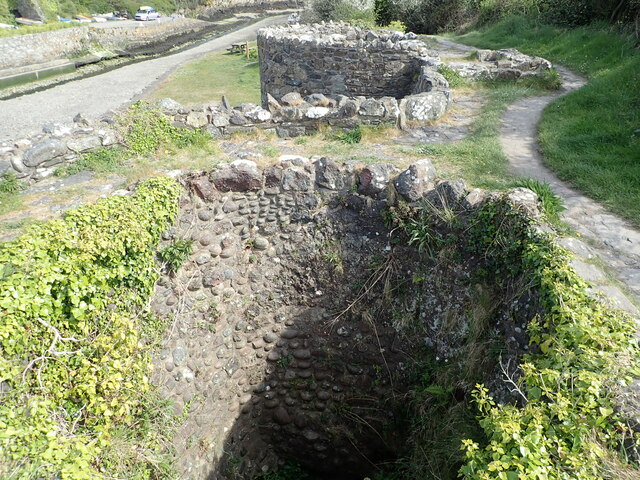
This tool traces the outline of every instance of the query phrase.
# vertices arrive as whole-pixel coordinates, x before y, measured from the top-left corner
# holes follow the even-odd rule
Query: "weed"
[[[262,148],[262,152],[267,156],[271,158],[273,158],[277,157],[280,153],[279,149],[271,145],[267,145]]]
[[[296,145],[304,145],[308,143],[309,142],[309,138],[306,136],[300,136],[295,138],[294,143]]]
[[[270,472],[264,473],[254,478],[253,480],[305,480],[310,475],[302,469],[301,465],[293,461],[287,461],[284,465],[277,470]]]
[[[363,133],[361,128],[358,124],[354,129],[342,132],[335,133],[335,138],[340,141],[346,144],[351,145],[357,144],[361,142]]]
[[[514,181],[514,187],[522,187],[530,189],[538,195],[544,213],[549,219],[556,220],[558,219],[560,213],[565,210],[564,202],[561,197],[556,194],[548,183],[531,178],[522,178]]]
[[[169,271],[176,273],[192,252],[193,248],[193,240],[179,239],[173,242],[169,245],[163,248],[158,251],[158,256],[163,263],[164,263]]]
[[[113,173],[122,167],[128,156],[127,152],[122,149],[114,148],[101,148],[95,151],[83,154],[79,160],[72,164],[58,168],[54,174],[59,177],[65,177],[76,174],[83,171],[91,171],[97,173]]]
[[[445,64],[438,65],[437,72],[439,73],[446,79],[449,84],[450,88],[455,88],[465,86],[469,83],[468,80],[461,76],[457,71]]]
[[[15,193],[26,188],[24,184],[16,177],[15,173],[11,172],[5,172],[0,179],[0,193],[9,193],[7,194]]]

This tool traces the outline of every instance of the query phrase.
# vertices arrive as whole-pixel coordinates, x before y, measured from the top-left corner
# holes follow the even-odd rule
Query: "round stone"
[[[269,244],[268,240],[262,237],[256,237],[253,242],[253,245],[254,249],[259,250],[265,250],[268,248]]]
[[[277,341],[278,340],[278,336],[275,333],[271,332],[267,332],[263,337],[264,341],[267,343],[273,343]]]
[[[273,411],[273,420],[277,423],[281,425],[286,425],[292,422],[292,419],[287,410],[284,407],[280,406]]]

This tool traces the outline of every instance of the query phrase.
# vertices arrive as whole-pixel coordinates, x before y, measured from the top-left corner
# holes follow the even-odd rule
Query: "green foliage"
[[[101,148],[95,151],[83,154],[79,160],[72,164],[59,168],[55,172],[56,176],[64,177],[76,174],[83,171],[90,171],[98,173],[112,173],[116,172],[121,168],[128,156],[126,151],[116,148]]]
[[[339,132],[335,135],[336,139],[346,144],[351,145],[357,144],[361,142],[362,138],[362,129],[359,124],[356,127],[350,130]]]
[[[3,174],[0,178],[0,194],[4,193],[8,194],[15,193],[25,188],[24,184],[16,177],[15,173],[10,171]]]
[[[186,239],[179,239],[158,251],[158,255],[161,261],[166,264],[169,271],[173,272],[177,272],[178,270],[187,259],[193,250],[193,241]]]
[[[587,286],[568,264],[569,255],[543,234],[534,229],[526,216],[505,200],[487,202],[464,219],[459,228],[465,232],[452,244],[446,244],[447,248],[457,247],[459,254],[476,259],[476,276],[492,280],[501,296],[518,285],[526,285],[525,297],[534,300],[532,311],[538,312],[535,318],[527,318],[531,347],[520,366],[519,373],[507,380],[520,397],[520,403],[497,405],[483,385],[477,385],[473,396],[479,410],[478,422],[484,433],[473,432],[461,445],[466,458],[459,472],[463,478],[471,480],[548,478],[553,480],[621,478],[607,470],[612,463],[635,479],[638,470],[624,464],[624,450],[633,436],[613,405],[613,397],[640,372],[640,353],[632,319],[589,296]],[[442,370],[432,368],[417,385],[418,408],[424,408],[416,418],[428,426],[423,431],[448,428],[444,423],[429,420],[447,416],[439,409],[451,407],[451,383],[442,380]],[[392,212],[391,219],[412,238],[413,232],[421,228],[434,232],[433,219],[405,207]],[[450,468],[457,461],[451,455],[452,463],[437,466],[437,478],[455,478]],[[466,421],[454,422],[453,436],[463,430]],[[457,412],[459,420],[466,417],[463,403]],[[416,444],[432,454],[432,444]],[[423,462],[423,470],[434,469],[434,464]],[[487,326],[478,325],[473,330],[487,331]]]
[[[467,85],[468,84],[468,80],[461,76],[457,71],[445,64],[440,64],[437,69],[437,72],[441,74],[448,82],[450,87],[455,88]]]
[[[127,111],[124,115],[119,118],[119,127],[123,130],[125,146],[134,154],[145,155],[154,152],[160,145],[170,143],[178,130],[174,127],[168,117],[163,114],[158,108],[151,106],[143,102],[135,102]]]
[[[531,178],[521,178],[514,183],[514,187],[522,187],[530,189],[538,195],[544,214],[551,219],[557,220],[560,213],[565,210],[564,202],[562,198],[556,194],[548,183]]]
[[[16,241],[0,245],[0,316],[4,319],[0,328],[0,379],[12,387],[0,406],[0,449],[3,453],[0,476],[19,479],[42,478],[60,478],[76,480],[100,477],[123,458],[114,451],[129,452],[125,463],[133,468],[123,477],[142,480],[158,473],[158,459],[167,430],[150,428],[152,413],[149,409],[154,394],[149,384],[150,365],[148,351],[140,334],[142,317],[135,314],[152,292],[156,277],[153,247],[176,216],[181,188],[174,179],[160,178],[141,183],[134,197],[110,197],[95,204],[67,212],[64,219],[31,226]],[[118,432],[130,431],[116,442]]]
[[[486,48],[515,47],[526,53],[542,56],[590,77],[589,83],[579,90],[557,100],[546,108],[539,126],[541,148],[546,162],[560,177],[636,225],[640,225],[637,205],[640,201],[640,135],[636,132],[640,123],[640,91],[637,87],[640,81],[640,52],[633,47],[633,39],[613,33],[601,25],[571,29],[558,28],[521,17],[511,17],[481,31],[469,33],[459,37],[460,41]]]
[[[317,21],[342,21],[366,28],[374,28],[376,21],[376,17],[374,8],[362,8],[356,4],[357,2],[350,0],[313,0],[310,6],[313,15]]]

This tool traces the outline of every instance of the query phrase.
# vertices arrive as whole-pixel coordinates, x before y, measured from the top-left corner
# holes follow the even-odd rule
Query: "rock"
[[[258,169],[255,163],[247,160],[239,160],[234,162],[228,167],[214,171],[212,175],[213,182],[216,188],[221,191],[258,191],[262,186],[262,174]]]
[[[271,166],[264,170],[265,184],[265,188],[271,188],[280,187],[283,175],[283,171],[282,167],[278,166]]]
[[[270,112],[266,110],[259,106],[256,106],[255,108],[248,111],[244,113],[245,117],[246,117],[255,122],[266,122],[270,120],[272,116]]]
[[[383,104],[379,101],[375,99],[366,99],[360,106],[358,110],[358,114],[362,116],[366,116],[383,117],[385,113],[385,109]]]
[[[379,194],[385,190],[391,178],[398,170],[396,167],[390,164],[382,163],[378,163],[364,167],[358,176],[358,192],[362,194],[371,196]]]
[[[355,116],[358,112],[358,103],[351,99],[347,99],[344,104],[339,107],[339,116],[345,118],[349,118]]]
[[[102,145],[102,141],[99,136],[95,135],[85,135],[69,139],[66,143],[68,148],[73,151],[78,153],[90,150],[99,149]]]
[[[287,106],[295,107],[301,105],[305,102],[300,93],[296,92],[290,92],[281,97],[280,103]]]
[[[219,128],[213,125],[209,124],[205,126],[204,130],[214,139],[219,139],[223,138],[223,136]]]
[[[276,132],[279,138],[293,138],[306,135],[306,128],[303,126],[276,126]]]
[[[177,367],[181,366],[186,364],[186,360],[187,354],[185,348],[181,346],[177,346],[172,353],[173,361],[174,365]]]
[[[271,332],[266,332],[268,333],[264,334],[263,339],[266,343],[273,343],[277,341],[278,340],[278,336],[275,333]]]
[[[308,191],[312,186],[312,182],[311,175],[307,172],[298,168],[289,168],[284,170],[282,185],[283,190],[288,191]]]
[[[20,173],[22,173],[25,171],[26,167],[23,162],[21,157],[16,155],[10,157],[11,167],[12,165],[13,169]]]
[[[291,423],[292,419],[287,410],[284,407],[280,406],[274,410],[273,415],[273,420],[280,425],[286,425]]]
[[[423,197],[426,192],[432,187],[436,176],[436,171],[432,163],[429,159],[424,159],[412,164],[396,178],[394,183],[397,191],[404,199],[410,202],[414,202]]]
[[[233,375],[240,367],[238,359],[236,357],[232,357],[234,358],[229,359],[223,368],[229,377],[232,377]]]
[[[42,128],[43,132],[51,135],[55,137],[63,137],[68,135],[73,131],[73,127],[57,123],[47,123]]]
[[[504,197],[514,206],[520,209],[532,217],[538,217],[540,214],[538,203],[538,195],[531,190],[522,187],[519,187],[508,190]]]
[[[267,108],[272,114],[278,111],[282,108],[280,104],[271,94],[267,93]]]
[[[253,241],[253,248],[257,250],[265,250],[269,247],[269,242],[266,238],[262,237],[256,237]]]
[[[453,181],[445,181],[438,184],[435,189],[427,194],[427,198],[430,203],[438,209],[445,208],[454,208],[467,196],[467,188],[465,182],[461,179]]]
[[[522,71],[512,68],[501,68],[503,69],[498,69],[490,71],[490,77],[494,79],[513,81],[517,80],[522,75]]]
[[[416,82],[413,90],[413,94],[419,94],[425,92],[429,92],[435,89],[448,89],[449,87],[448,81],[439,73],[430,67],[422,66],[420,74]]]
[[[204,112],[192,111],[188,113],[185,124],[188,126],[196,129],[202,127],[208,124],[209,120],[207,116]]]
[[[229,119],[229,123],[232,125],[240,126],[245,125],[249,122],[248,121],[247,119],[243,114],[236,110],[233,110]]]
[[[462,207],[469,209],[474,208],[481,204],[484,200],[486,196],[486,192],[482,189],[474,188],[462,201]]]
[[[163,98],[157,102],[157,106],[158,106],[160,110],[166,113],[174,114],[183,108],[181,104],[174,100],[170,98]]]
[[[218,198],[218,194],[213,183],[205,176],[201,176],[187,180],[188,183],[196,194],[201,198],[206,201],[212,201]]]
[[[78,113],[73,119],[74,123],[76,123],[76,124],[84,127],[88,127],[90,124],[88,118],[81,113]]]
[[[310,95],[305,98],[305,101],[313,106],[325,107],[329,107],[331,103],[330,99],[329,99],[324,95],[320,93],[315,93]]]
[[[225,127],[229,125],[229,119],[227,115],[220,114],[216,114],[212,116],[211,120],[211,124],[216,127],[220,128],[221,127]]]
[[[102,146],[110,146],[118,143],[119,141],[117,134],[112,130],[105,130],[105,131],[100,134],[100,135],[102,139]]]
[[[29,167],[36,167],[39,165],[51,160],[56,157],[66,154],[68,151],[66,144],[60,140],[50,139],[37,144],[30,148],[23,156],[23,163]]]
[[[497,60],[497,52],[492,50],[479,49],[476,53],[478,60],[482,61],[483,62],[493,61]]]
[[[10,159],[4,159],[0,158],[0,176],[4,175],[5,173],[14,169],[12,162]]]
[[[443,91],[431,91],[431,92],[408,96],[403,99],[400,104],[401,114],[404,114],[407,120],[413,121],[426,122],[433,121],[441,117],[446,111],[449,105],[450,100],[448,95]]]
[[[16,7],[15,7],[19,14],[19,16],[29,19],[43,22],[46,20],[44,12],[38,0],[18,0]]]
[[[316,183],[321,187],[333,190],[339,190],[345,188],[345,181],[344,174],[341,170],[338,164],[334,161],[325,157],[324,157],[315,162],[316,170]]]
[[[310,119],[316,119],[321,118],[329,114],[332,111],[328,108],[319,106],[315,106],[310,108],[306,111],[305,116],[306,117]]]

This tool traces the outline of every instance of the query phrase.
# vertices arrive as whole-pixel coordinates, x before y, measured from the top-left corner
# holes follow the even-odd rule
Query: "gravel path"
[[[558,242],[576,254],[576,259],[571,263],[581,276],[594,284],[595,288],[611,298],[615,304],[635,314],[640,312],[630,299],[640,304],[640,232],[624,220],[612,214],[596,202],[570,187],[544,165],[537,141],[537,127],[544,109],[549,103],[585,85],[587,80],[562,67],[554,66],[563,79],[563,88],[556,93],[542,96],[524,98],[515,102],[508,107],[502,118],[500,134],[500,141],[514,173],[546,182],[564,199],[566,209],[560,217],[577,232],[577,236],[561,238]],[[467,53],[476,49],[441,38],[437,38],[440,44],[448,50],[456,50]],[[609,277],[613,277],[618,285],[611,284]]]
[[[286,14],[265,19],[247,27],[211,40],[196,47],[175,54],[137,63],[97,75],[64,84],[42,91],[12,99],[0,101],[0,141],[7,139],[16,139],[41,130],[43,124],[50,122],[69,123],[79,111],[90,117],[97,117],[109,110],[118,108],[140,98],[148,89],[152,89],[157,83],[181,65],[209,53],[227,48],[230,44],[254,39],[258,29],[267,26],[286,22]]]

